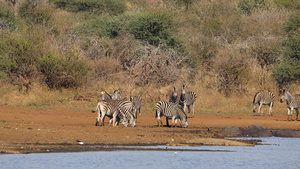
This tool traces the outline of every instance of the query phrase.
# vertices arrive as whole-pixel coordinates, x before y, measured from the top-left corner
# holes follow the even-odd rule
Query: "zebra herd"
[[[100,125],[104,125],[104,120],[106,116],[110,119],[110,124],[112,123],[113,126],[117,126],[120,123],[124,125],[124,126],[128,126],[128,122],[132,127],[136,127],[137,113],[141,114],[142,100],[140,96],[133,96],[128,99],[126,98],[122,99],[120,95],[120,91],[116,89],[111,97],[107,92],[103,91],[100,93],[102,94],[101,101],[97,103],[96,109],[92,112],[98,112],[98,116],[96,118],[96,126]],[[172,120],[172,126],[174,126],[178,119],[181,127],[188,127],[187,119],[188,117],[185,112],[186,107],[188,107],[188,114],[190,114],[190,107],[192,104],[193,110],[193,118],[194,114],[195,103],[197,96],[194,92],[190,91],[191,92],[186,92],[184,84],[182,87],[181,94],[180,98],[177,98],[177,91],[175,87],[170,97],[169,102],[163,101],[159,101],[156,105],[156,113],[155,117],[157,118],[158,126],[162,125],[161,116],[165,116],[167,125],[169,125],[168,120],[170,117]]]
[[[93,112],[98,112],[98,116],[96,118],[96,126],[100,125],[104,125],[104,120],[106,116],[110,119],[110,124],[116,126],[120,123],[124,125],[124,126],[128,126],[128,122],[132,127],[136,127],[137,114],[141,115],[142,102],[142,98],[139,96],[132,96],[128,99],[129,98],[121,98],[119,90],[115,90],[111,97],[107,92],[103,91],[100,93],[102,94],[101,101],[97,104],[96,108]],[[172,119],[172,126],[174,127],[178,119],[181,127],[188,127],[187,119],[189,118],[191,106],[193,113],[192,118],[195,114],[194,110],[195,108],[195,102],[198,96],[192,91],[186,92],[185,85],[182,85],[180,98],[178,96],[176,87],[174,87],[171,95],[168,102],[166,101],[157,101],[155,109],[156,109],[155,114],[157,121],[158,126],[163,125],[161,119],[162,115],[166,117],[166,125],[169,126],[168,119]],[[259,105],[258,113],[262,115],[263,114],[262,107],[264,105],[269,105],[269,115],[273,116],[272,115],[272,109],[274,104],[275,96],[271,91],[266,92],[258,92],[254,95],[253,102],[253,113]],[[287,90],[282,90],[282,96],[279,102],[286,102],[288,111],[288,122],[291,118],[292,121],[292,115],[295,108],[296,114],[296,120],[298,120],[299,111],[300,103],[300,94],[293,95]],[[186,107],[188,108],[188,114],[185,113]]]
[[[287,120],[289,121],[290,119],[290,117],[292,121],[292,115],[295,108],[296,114],[296,120],[298,120],[298,117],[300,105],[300,94],[295,95],[291,95],[293,94],[287,90],[283,89],[282,91],[281,89],[282,96],[280,99],[280,101],[281,103],[286,102],[288,111],[288,116]],[[275,95],[270,91],[266,92],[257,92],[254,97],[253,102],[253,112],[255,112],[255,110],[257,107],[257,105],[259,105],[258,112],[259,114],[261,110],[262,112],[262,107],[263,105],[267,105],[270,107],[269,110],[269,115],[272,115],[272,110],[274,102]],[[263,114],[263,112],[260,113]]]

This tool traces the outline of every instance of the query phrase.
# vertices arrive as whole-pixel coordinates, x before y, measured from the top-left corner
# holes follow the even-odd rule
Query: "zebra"
[[[270,107],[269,110],[269,115],[273,116],[272,115],[272,110],[274,102],[275,95],[270,91],[266,92],[258,92],[254,95],[253,104],[253,111],[255,114],[255,109],[257,108],[257,104],[259,105],[258,112],[259,115],[261,110],[262,111],[261,114],[263,114],[262,106],[264,105],[268,105]]]
[[[176,87],[173,87],[173,90],[171,95],[169,99],[169,102],[176,104],[179,104],[179,101],[177,95],[177,91]]]
[[[298,109],[300,108],[300,94],[294,95],[292,95],[289,91],[284,89],[283,91],[282,89],[283,94],[280,100],[281,103],[285,101],[286,101],[288,112],[288,119],[287,119],[289,122],[289,118],[291,115],[291,122],[292,120],[292,116],[294,108],[296,111],[296,121],[298,121],[298,117],[299,111]]]
[[[187,117],[182,108],[179,106],[175,104],[169,102],[163,101],[159,101],[156,105],[156,113],[155,118],[156,116],[158,125],[160,128],[160,124],[162,124],[163,125],[161,120],[161,116],[165,116],[169,118],[172,118],[172,127],[176,126],[175,125],[175,119],[180,119],[181,123],[181,126],[185,128],[188,127]]]
[[[192,104],[193,112],[193,118],[194,116],[195,102],[197,97],[196,93],[195,93],[192,91],[186,92],[185,87],[185,85],[182,85],[181,95],[180,98],[179,105],[183,106],[184,113],[185,111],[187,106],[188,108],[188,117],[190,113],[190,107]]]
[[[139,96],[132,96],[131,95],[130,100],[133,104],[134,114],[137,122],[137,113],[138,111],[140,116],[141,114],[142,102],[142,98]]]
[[[113,96],[112,96],[105,91],[101,91],[101,101],[116,100],[120,100],[121,98],[119,90],[116,90],[113,92]],[[102,114],[98,114],[98,117],[96,119],[96,127],[98,124],[99,119],[101,115]],[[110,117],[109,124],[113,123],[112,122],[112,117]],[[96,110],[92,110],[92,112],[96,112],[97,111],[97,107],[96,106]],[[119,119],[116,120],[119,121]]]
[[[104,120],[105,116],[107,116],[113,119],[113,126],[116,126],[117,124],[117,117],[119,117],[121,121],[124,126],[127,126],[127,118],[129,121],[131,126],[134,127],[136,126],[133,114],[132,113],[133,106],[132,102],[127,99],[124,99],[120,100],[115,100],[101,101],[97,104],[98,116],[96,119],[96,127],[98,124],[100,119],[101,125],[104,125]]]
[[[103,126],[104,124],[104,119],[107,115],[110,119],[109,123],[111,124],[113,120],[113,126],[115,126],[118,124],[119,120],[122,120],[122,124],[126,126],[128,125],[126,118],[129,119],[130,124],[134,127],[135,123],[132,113],[133,106],[131,102],[127,99],[121,99],[120,93],[119,90],[115,90],[113,94],[113,96],[111,96],[105,91],[101,91],[102,97],[101,101],[97,104],[96,110],[92,112],[98,111],[98,115],[96,119],[96,126],[99,125],[99,122],[100,118]],[[124,106],[121,108],[120,110],[120,106]]]

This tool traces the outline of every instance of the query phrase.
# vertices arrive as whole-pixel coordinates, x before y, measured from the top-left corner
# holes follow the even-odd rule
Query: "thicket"
[[[1,5],[0,12],[0,29],[11,28],[15,28],[16,24],[16,20],[14,16],[14,12],[8,5],[1,2],[0,3],[0,7]]]
[[[259,0],[209,1],[180,0],[176,1],[98,0],[56,0],[52,1],[42,0],[24,0],[17,3],[18,15],[14,15],[13,7],[9,1],[0,1],[0,77],[1,82],[22,86],[29,90],[37,84],[45,86],[49,89],[60,89],[67,88],[95,90],[109,86],[116,86],[120,89],[132,90],[152,98],[151,92],[164,87],[185,83],[195,87],[200,92],[203,88],[222,93],[227,96],[237,93],[245,93],[260,90],[277,89],[276,81],[280,87],[292,84],[299,84],[299,43],[300,35],[299,30],[300,16],[296,1]]]
[[[94,14],[98,14],[107,13],[111,15],[116,15],[124,13],[126,9],[125,1],[123,0],[54,0],[53,3],[59,8],[72,12],[88,12]]]

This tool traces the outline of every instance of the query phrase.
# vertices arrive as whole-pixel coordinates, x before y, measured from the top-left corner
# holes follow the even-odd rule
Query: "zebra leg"
[[[173,116],[172,119],[172,127],[175,127],[175,116]],[[176,120],[176,122],[177,122],[177,121]]]
[[[296,110],[296,121],[298,121],[298,116],[299,112],[298,108],[294,110]]]
[[[292,118],[294,108],[292,106],[290,113],[291,117],[291,121],[293,121]]]
[[[262,104],[261,102],[258,110],[258,114],[262,115],[263,113],[262,111],[261,113],[262,109]]]
[[[270,105],[269,111],[269,115],[272,116],[272,112],[273,102],[271,102]]]
[[[194,117],[194,113],[195,105],[195,101],[193,104],[193,119]]]
[[[113,126],[116,126],[116,119],[117,115],[116,111],[113,115]]]
[[[188,108],[188,115],[190,115],[190,106],[191,105],[187,106]]]
[[[290,108],[288,108],[288,116],[287,121],[289,121],[290,113]]]
[[[166,117],[166,124],[169,128],[169,124],[168,117]]]

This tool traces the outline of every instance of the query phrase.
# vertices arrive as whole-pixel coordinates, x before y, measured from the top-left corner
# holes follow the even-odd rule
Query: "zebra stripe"
[[[184,107],[183,108],[184,112],[185,112],[186,107],[188,107],[188,116],[190,113],[190,107],[192,104],[193,112],[193,118],[194,116],[195,102],[197,97],[196,93],[195,93],[192,91],[186,92],[184,84],[182,87],[180,99],[179,104]]]
[[[98,116],[96,119],[96,126],[99,125],[99,121],[101,118],[101,125],[104,125],[104,119],[107,115],[110,119],[110,125],[113,120],[113,126],[116,126],[120,119],[124,127],[128,125],[127,121],[129,120],[130,124],[134,127],[135,125],[134,116],[133,118],[132,111],[133,106],[132,103],[127,99],[125,99],[121,100],[121,98],[119,90],[115,90],[112,97],[105,91],[102,91],[102,97],[101,101],[97,104],[96,111],[98,111]]]
[[[142,102],[142,98],[139,96],[132,96],[131,95],[130,100],[133,104],[134,114],[137,122],[137,113],[138,111],[140,116],[141,114]]]
[[[134,127],[135,127],[135,121],[132,112],[133,107],[132,102],[127,99],[122,99],[124,100],[115,100],[101,101],[97,104],[98,116],[96,119],[96,127],[98,124],[100,119],[101,123],[101,125],[104,125],[104,120],[106,115],[107,116],[113,119],[113,126],[115,126],[118,124],[116,120],[118,116],[124,126],[127,126],[127,120],[129,120],[131,126]]]
[[[255,114],[255,109],[257,108],[257,104],[259,105],[258,114],[260,114],[260,110],[262,115],[263,113],[262,106],[264,105],[268,105],[270,107],[269,110],[269,115],[273,116],[272,115],[272,110],[274,102],[275,95],[270,91],[266,92],[258,92],[254,95],[253,104],[253,111]]]
[[[292,93],[286,90],[282,90],[283,92],[283,94],[280,100],[281,103],[285,101],[286,101],[288,112],[288,119],[287,119],[289,122],[289,118],[290,116],[292,121],[293,110],[295,109],[296,111],[296,119],[298,122],[298,118],[299,110],[298,110],[300,107],[300,94],[294,95],[290,94]]]
[[[180,119],[182,128],[183,127],[188,127],[187,117],[182,108],[179,106],[172,103],[163,101],[159,101],[156,105],[156,117],[159,128],[161,123],[163,125],[161,120],[161,116],[166,116],[166,118],[172,118],[172,126],[175,126],[175,119]]]
[[[174,87],[171,95],[169,99],[169,102],[176,104],[179,104],[179,101],[177,95],[177,91],[176,87]]]

